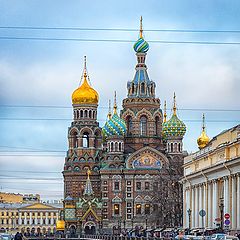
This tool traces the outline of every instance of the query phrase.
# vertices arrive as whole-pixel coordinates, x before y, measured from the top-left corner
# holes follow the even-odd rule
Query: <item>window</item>
[[[127,123],[127,131],[128,135],[131,135],[132,133],[132,117],[130,116],[128,116],[126,120],[128,121],[126,121]]]
[[[104,193],[103,196],[106,197],[107,197],[107,193]]]
[[[131,213],[131,208],[127,208],[127,213]]]
[[[143,83],[141,83],[141,93],[144,94],[145,92],[145,84]]]
[[[131,207],[132,205],[131,201],[130,203],[129,201],[127,204],[127,207]]]
[[[181,152],[181,143],[179,143],[178,146],[178,151]]]
[[[156,191],[158,190],[158,183],[156,182],[154,182],[153,186],[153,190]]]
[[[127,219],[132,219],[131,214],[127,214]]]
[[[127,193],[127,197],[131,197],[131,193]]]
[[[72,136],[73,142],[73,148],[77,148],[78,146],[77,136],[77,132],[74,132]]]
[[[114,215],[119,215],[120,211],[120,207],[119,204],[114,204]]]
[[[136,182],[136,190],[141,190],[141,182]]]
[[[132,84],[132,94],[134,94],[134,84]]]
[[[150,188],[150,183],[149,182],[145,182],[145,190],[149,190]]]
[[[83,147],[85,148],[89,148],[89,135],[86,131],[83,135]]]
[[[103,190],[106,191],[107,191],[107,187],[104,187]]]
[[[131,185],[131,181],[127,181],[127,185]]]
[[[107,181],[104,181],[103,184],[106,185],[107,183]]]
[[[105,202],[104,201],[103,206],[107,206],[107,202]]]
[[[145,136],[147,135],[147,120],[146,116],[142,116],[140,119],[140,135]]]
[[[120,186],[119,182],[114,182],[114,190],[120,190]]]
[[[160,117],[156,116],[155,121],[155,133],[158,137],[160,131],[159,130],[159,118]]]
[[[145,204],[145,214],[150,214],[150,204]]]
[[[127,187],[127,191],[131,191],[131,187]]]
[[[136,214],[139,215],[141,214],[141,204],[136,204]]]

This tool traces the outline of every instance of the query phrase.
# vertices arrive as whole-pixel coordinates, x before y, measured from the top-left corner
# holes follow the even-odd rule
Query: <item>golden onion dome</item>
[[[87,72],[86,67],[86,57],[84,57],[84,67],[83,78],[83,82],[80,87],[79,87],[73,92],[72,97],[72,104],[97,104],[99,99],[99,97],[97,91],[95,90],[89,85]]]
[[[59,231],[64,231],[65,227],[65,221],[63,220],[58,220],[56,224],[56,230]]]
[[[206,147],[210,140],[210,139],[207,135],[205,129],[205,117],[203,113],[203,122],[201,135],[198,137],[197,142],[199,149],[201,149],[205,147]]]

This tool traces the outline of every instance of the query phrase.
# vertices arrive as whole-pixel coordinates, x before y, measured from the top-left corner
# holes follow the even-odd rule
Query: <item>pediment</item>
[[[41,203],[34,203],[36,204],[32,204],[25,207],[22,209],[30,209],[28,210],[33,209],[35,210],[36,209],[47,209],[45,210],[50,209],[48,210],[53,209],[54,209],[56,208],[49,205]]]
[[[169,162],[166,156],[162,153],[157,150],[147,146],[141,149],[140,149],[131,155],[129,157],[127,160],[127,168],[130,169],[161,169],[164,165],[168,165]]]

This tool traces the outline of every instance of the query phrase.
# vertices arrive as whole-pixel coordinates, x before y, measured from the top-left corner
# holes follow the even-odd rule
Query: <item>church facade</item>
[[[85,61],[81,85],[72,93],[73,120],[68,130],[68,136],[69,148],[66,155],[63,173],[64,179],[64,211],[65,229],[73,232],[89,234],[100,233],[108,233],[119,234],[123,231],[133,230],[138,231],[159,227],[179,227],[182,223],[182,202],[181,187],[178,183],[183,174],[182,169],[184,155],[182,142],[186,129],[185,124],[177,117],[176,98],[174,93],[173,106],[173,114],[167,122],[166,104],[164,114],[161,108],[161,102],[155,93],[156,83],[149,78],[145,61],[149,46],[143,37],[142,22],[141,24],[139,38],[134,46],[137,58],[136,72],[133,80],[127,83],[127,98],[123,99],[122,110],[118,112],[115,95],[113,110],[109,109],[108,120],[101,129],[97,120],[99,95],[90,85]]]

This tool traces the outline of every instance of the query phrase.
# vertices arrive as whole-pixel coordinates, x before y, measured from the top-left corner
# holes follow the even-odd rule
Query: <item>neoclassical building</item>
[[[47,203],[49,204],[43,203],[38,202],[36,203],[0,203],[0,229],[15,233],[23,228],[25,232],[28,230],[36,233],[40,229],[41,233],[48,232],[54,233],[53,232],[56,228],[56,224],[59,218],[60,211],[63,209],[63,204],[59,202],[60,203]]]
[[[149,46],[143,37],[143,32],[141,23],[139,38],[134,45],[137,59],[136,71],[132,81],[127,83],[127,97],[123,100],[122,109],[119,114],[116,102],[116,93],[114,99],[113,112],[110,105],[107,121],[101,129],[97,120],[99,95],[90,84],[85,60],[81,85],[72,93],[73,120],[68,130],[68,138],[69,148],[66,155],[63,173],[64,179],[64,215],[66,231],[74,232],[94,233],[99,232],[113,233],[133,229],[140,230],[158,226],[175,227],[182,226],[182,190],[178,182],[183,175],[182,167],[184,154],[182,142],[187,126],[177,117],[176,98],[174,93],[172,116],[167,120],[166,112],[162,112],[160,99],[155,94],[156,83],[149,78],[145,61]]]
[[[198,139],[199,151],[196,152],[184,158],[184,176],[182,180],[183,184],[183,197],[184,201],[183,210],[184,214],[183,225],[186,228],[206,228],[211,229],[222,228],[226,230],[231,230],[231,232],[240,231],[240,125],[231,128],[220,133],[210,141],[206,133],[204,121],[201,135]],[[200,210],[204,210],[206,214],[203,218],[199,215]],[[225,218],[224,214],[229,214],[231,218]],[[225,219],[231,221],[226,224]]]

